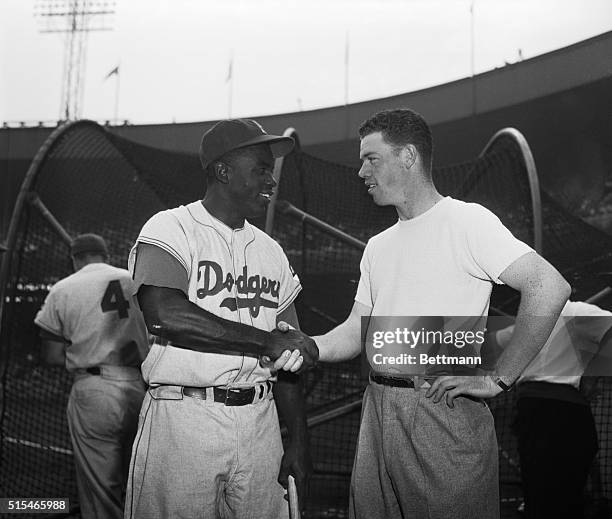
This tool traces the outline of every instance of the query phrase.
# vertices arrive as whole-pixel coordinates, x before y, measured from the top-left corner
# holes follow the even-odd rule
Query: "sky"
[[[215,120],[220,118],[265,115],[334,106],[414,91],[461,78],[535,56],[612,30],[612,0],[186,0],[114,0],[115,13],[104,17],[105,27],[113,30],[89,32],[87,40],[87,57],[80,117],[101,121],[115,118],[126,119],[132,124]],[[60,118],[65,34],[40,32],[46,27],[41,16],[35,16],[36,6],[49,1],[61,3],[65,0],[0,0],[0,122],[54,121]],[[117,65],[120,72],[104,79]],[[87,0],[94,3],[113,0]]]

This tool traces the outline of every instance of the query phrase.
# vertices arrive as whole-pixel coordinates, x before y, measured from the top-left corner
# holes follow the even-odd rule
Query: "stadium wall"
[[[281,132],[289,126],[297,130],[304,150],[321,158],[353,166],[358,163],[357,129],[361,121],[378,109],[410,106],[422,113],[431,124],[436,144],[435,164],[439,166],[471,159],[482,148],[490,136],[502,127],[514,126],[523,133],[531,146],[543,186],[572,209],[600,200],[605,193],[605,181],[612,176],[612,71],[612,31],[561,49],[468,78],[410,93],[338,107],[269,116],[255,116],[270,132]],[[40,127],[28,128],[0,128],[0,238],[4,237],[18,187],[30,161],[52,129]],[[130,140],[162,149],[192,153],[197,150],[201,134],[215,122],[115,126],[112,131]]]

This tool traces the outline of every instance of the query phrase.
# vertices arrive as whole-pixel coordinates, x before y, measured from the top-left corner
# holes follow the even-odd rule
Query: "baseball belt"
[[[213,398],[215,402],[222,403],[227,406],[242,406],[251,404],[269,394],[272,388],[272,383],[266,380],[265,384],[246,388],[233,388],[211,387],[213,388],[182,386],[182,394],[189,397],[203,400],[207,400],[207,389],[212,389]]]

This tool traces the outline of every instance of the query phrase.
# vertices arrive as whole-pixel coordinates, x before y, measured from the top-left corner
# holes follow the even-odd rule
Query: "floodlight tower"
[[[115,13],[115,0],[36,0],[34,15],[40,18],[43,26],[40,33],[65,33],[65,38],[61,106],[60,119],[69,120],[79,119],[83,99],[88,33],[94,31],[108,31],[113,29],[108,24],[107,18]]]

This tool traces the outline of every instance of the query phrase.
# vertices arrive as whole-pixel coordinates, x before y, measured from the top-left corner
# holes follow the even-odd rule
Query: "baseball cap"
[[[218,122],[203,135],[200,146],[200,158],[203,169],[229,151],[257,144],[268,144],[275,159],[288,154],[293,149],[294,141],[291,137],[272,135],[268,134],[259,123],[250,119],[231,119]]]
[[[99,235],[91,233],[86,233],[78,236],[73,240],[70,247],[72,256],[84,253],[100,253],[107,256],[108,252],[107,246],[105,240]]]

